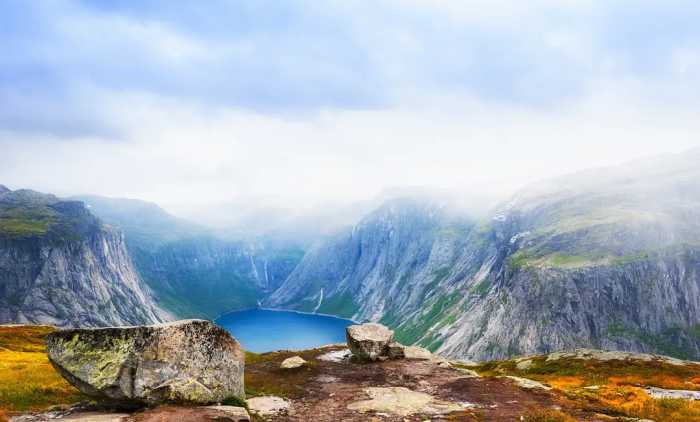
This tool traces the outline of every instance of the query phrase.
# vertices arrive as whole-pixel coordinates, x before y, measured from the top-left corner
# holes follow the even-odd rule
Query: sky
[[[269,1],[265,0],[209,1],[53,1],[0,0],[0,182],[13,189],[30,188],[65,196],[87,193],[152,200],[179,214],[188,215],[222,204],[259,204],[302,209],[371,198],[387,190],[406,186],[447,191],[454,195],[504,197],[529,183],[582,169],[610,165],[657,154],[678,153],[700,145],[700,1],[475,0]]]

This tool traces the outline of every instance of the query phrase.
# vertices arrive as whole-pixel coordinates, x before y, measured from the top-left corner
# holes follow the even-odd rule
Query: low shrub
[[[531,411],[524,415],[524,422],[576,422],[576,419],[565,413],[561,411],[553,409],[537,409]]]

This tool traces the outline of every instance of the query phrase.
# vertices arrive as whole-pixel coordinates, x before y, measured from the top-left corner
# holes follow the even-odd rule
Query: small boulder
[[[283,369],[293,369],[298,368],[303,366],[307,363],[304,359],[299,356],[294,356],[289,358],[288,358],[283,361],[280,366]]]
[[[234,422],[250,422],[250,416],[245,408],[236,406],[217,405],[215,406],[208,406],[207,409],[213,410],[223,415],[218,416],[218,415],[211,419],[218,421],[226,420],[230,420]]]
[[[200,320],[186,320],[177,322],[148,326],[61,330],[48,335],[46,340],[49,359],[61,375],[85,394],[101,400],[134,404],[155,404],[167,402],[180,402],[206,404],[222,401],[233,396],[244,398],[244,353],[238,342],[226,331],[208,321]]]
[[[549,390],[553,389],[549,386],[539,382],[530,379],[513,376],[507,376],[503,377],[514,381],[516,385],[524,389],[535,389]]]
[[[359,325],[352,325],[346,328],[346,337],[348,346],[355,357],[363,361],[376,361],[383,356],[387,356],[389,344],[393,341],[394,332],[383,325],[375,323],[367,323]]]
[[[396,342],[390,342],[387,348],[387,356],[391,359],[400,359],[423,360],[429,360],[433,359],[432,353],[428,350],[422,347],[416,346],[406,346]]]
[[[532,366],[534,362],[530,359],[526,359],[524,360],[519,360],[516,365],[516,369],[523,371],[529,370]]]
[[[274,396],[263,396],[259,397],[255,397],[247,400],[248,406],[250,411],[260,416],[265,417],[288,412],[290,408],[290,402],[280,397]]]
[[[405,346],[404,351],[404,359],[421,360],[430,360],[433,356],[431,352],[423,347],[415,346]]]
[[[351,355],[350,349],[345,348],[340,350],[332,351],[328,352],[317,357],[318,360],[340,363],[348,361]]]
[[[390,342],[387,349],[387,354],[390,359],[402,359],[406,356],[404,352],[405,346],[397,342]]]

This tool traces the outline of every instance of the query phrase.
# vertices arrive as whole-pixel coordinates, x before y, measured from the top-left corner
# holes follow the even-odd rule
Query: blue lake
[[[320,315],[304,314],[293,312],[253,309],[228,313],[218,318],[215,322],[230,332],[242,345],[245,350],[259,353],[283,349],[296,350],[311,348],[333,343],[345,342],[345,328],[354,323],[350,320]]]

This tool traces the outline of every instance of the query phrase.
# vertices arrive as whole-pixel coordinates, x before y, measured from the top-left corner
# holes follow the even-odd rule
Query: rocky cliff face
[[[637,163],[620,168],[576,175],[526,190],[496,212],[473,237],[471,243],[484,245],[488,252],[480,259],[463,258],[457,268],[471,268],[461,276],[454,274],[455,292],[445,291],[442,295],[454,302],[422,341],[430,341],[444,354],[483,359],[526,353],[588,347],[663,353],[693,359],[700,357],[700,225],[700,187],[696,153],[649,163]],[[420,326],[420,313],[403,327]]]
[[[99,326],[144,324],[162,321],[166,315],[154,302],[135,271],[126,249],[123,234],[104,226],[80,202],[60,200],[56,197],[25,190],[12,192],[8,190],[0,194],[0,322],[39,323],[60,326]]]
[[[200,237],[167,243],[154,250],[149,251],[131,247],[139,271],[167,307],[182,317],[203,317],[214,318],[223,313],[257,306],[259,302],[282,283],[297,264],[302,255],[302,251],[270,249],[252,242],[239,242],[225,241],[210,237]]]
[[[352,228],[317,246],[307,253],[302,261],[281,287],[264,302],[267,306],[338,315],[363,320],[377,320],[392,316],[404,315],[417,308],[447,275],[472,224],[469,220],[453,217],[436,203],[410,199],[391,201],[366,217]]]
[[[101,219],[114,226],[124,230],[129,251],[139,273],[153,291],[159,302],[171,312],[182,318],[199,317],[214,318],[225,312],[257,306],[259,302],[280,285],[297,265],[303,254],[299,248],[284,242],[274,242],[257,239],[229,240],[220,238],[217,233],[170,215],[155,204],[138,200],[108,198],[96,196],[80,197]]]
[[[437,216],[435,207],[411,207],[404,204],[388,212],[389,207],[366,218],[356,229],[314,249],[267,303],[273,306],[329,313],[382,322],[396,329],[397,338],[403,342],[421,344],[448,356],[479,360],[581,347],[592,347],[663,353],[686,358],[700,359],[700,175],[696,165],[700,156],[696,153],[649,163],[636,163],[620,168],[581,173],[528,188],[476,224],[462,224],[457,231],[453,223]]]

